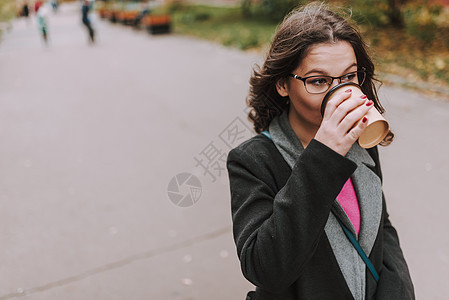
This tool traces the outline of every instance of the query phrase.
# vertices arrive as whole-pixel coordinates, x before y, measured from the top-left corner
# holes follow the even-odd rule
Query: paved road
[[[228,149],[251,135],[247,127],[244,102],[251,67],[260,57],[200,41],[172,35],[156,37],[124,27],[98,22],[98,44],[90,46],[76,6],[65,6],[50,19],[50,45],[46,47],[42,44],[34,23],[27,26],[23,19],[14,22],[12,31],[4,35],[0,45],[0,242],[0,299],[13,299],[25,296],[30,299],[196,299],[244,299],[245,292],[252,287],[241,275],[232,238],[228,184],[223,161]],[[449,104],[432,100],[401,89],[382,87],[382,98],[389,112],[387,116],[398,137],[392,146],[381,150],[386,192],[392,221],[398,229],[405,255],[408,260],[419,299],[449,299],[449,238],[445,231],[448,226],[448,149]],[[192,199],[180,198],[189,188],[197,188]],[[194,174],[202,186],[190,178],[185,178],[182,173]],[[177,180],[189,179],[177,192]]]

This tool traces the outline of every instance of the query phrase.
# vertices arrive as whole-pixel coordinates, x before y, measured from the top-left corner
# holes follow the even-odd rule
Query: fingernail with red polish
[[[368,117],[364,117],[362,120],[363,123],[366,123],[368,119],[366,118]]]
[[[349,89],[344,92],[348,93],[353,92],[351,91],[353,90]]]
[[[366,95],[362,95],[361,97],[360,95],[360,98],[365,99],[368,97]]]
[[[371,100],[367,102],[366,105],[367,106],[371,106],[374,102]]]

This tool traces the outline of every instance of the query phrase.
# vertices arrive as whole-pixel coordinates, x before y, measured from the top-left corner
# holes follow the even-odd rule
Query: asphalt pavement
[[[49,18],[49,45],[42,43],[35,21],[15,20],[11,31],[4,33],[0,44],[0,299],[161,299],[165,300],[242,299],[253,286],[242,277],[232,237],[229,187],[225,165],[227,151],[253,135],[246,117],[245,99],[252,66],[262,60],[261,56],[174,34],[153,36],[145,32],[99,20],[95,22],[98,40],[92,45],[88,43],[87,30],[82,26],[79,4],[61,5],[60,11]],[[384,177],[384,188],[391,220],[399,232],[401,244],[413,278],[418,299],[449,299],[449,279],[448,193],[449,103],[400,88],[382,86],[380,94],[387,111],[386,116],[396,134],[396,142],[380,151]]]

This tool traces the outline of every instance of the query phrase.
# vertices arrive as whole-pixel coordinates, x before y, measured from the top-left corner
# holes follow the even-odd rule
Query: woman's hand
[[[332,149],[336,152],[343,156],[345,156],[352,146],[360,136],[366,127],[367,123],[366,113],[373,107],[373,101],[367,99],[365,95],[355,97],[351,97],[353,91],[349,89],[328,100],[321,125],[316,134],[315,139]]]

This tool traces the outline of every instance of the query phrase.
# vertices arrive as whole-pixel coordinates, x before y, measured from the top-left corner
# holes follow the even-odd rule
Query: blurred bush
[[[6,22],[13,18],[18,12],[19,8],[14,0],[0,0],[0,22]]]
[[[350,7],[352,11],[353,15],[353,19],[359,24],[368,26],[376,28],[385,26],[389,24],[388,11],[388,6],[387,1],[369,0],[353,0],[346,3],[345,2],[345,6]]]
[[[403,0],[351,0],[344,3],[353,8],[354,18],[357,22],[363,26],[367,26],[374,30],[392,30],[392,28],[403,29],[406,34],[419,39],[426,43],[427,46],[432,46],[433,42],[442,37],[441,34],[448,31],[449,25],[449,8],[444,8],[440,5],[426,0],[407,1]]]
[[[446,14],[445,18],[441,18],[443,15],[443,7],[439,5],[430,5],[418,3],[419,4],[408,5],[404,11],[404,16],[406,32],[410,35],[418,38],[424,42],[429,45],[437,38],[437,34],[441,34],[442,33],[438,30],[448,26],[444,22],[449,16]]]
[[[242,12],[245,17],[250,17],[265,18],[274,21],[281,21],[287,13],[296,7],[307,2],[303,0],[242,0],[241,4]]]

